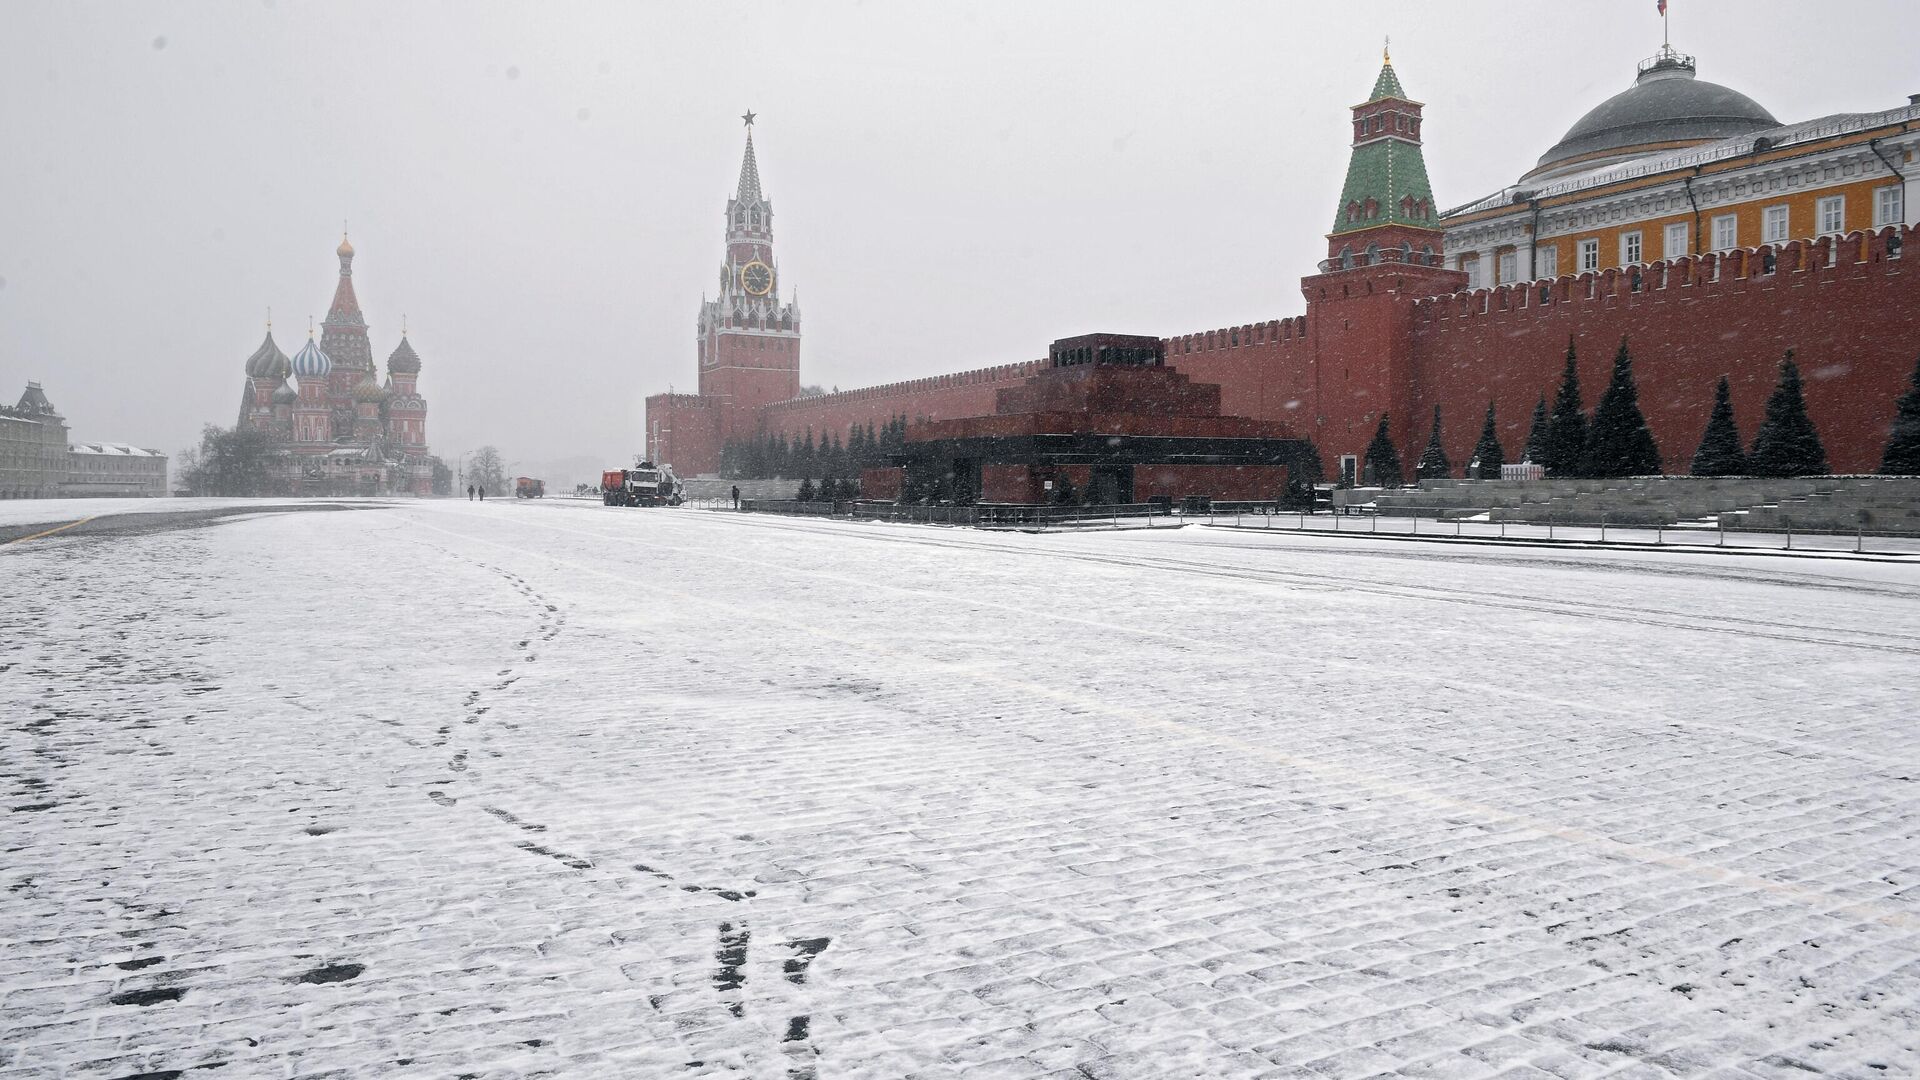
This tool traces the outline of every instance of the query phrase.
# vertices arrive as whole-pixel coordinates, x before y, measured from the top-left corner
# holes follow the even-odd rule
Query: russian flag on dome
[[[1657,4],[1658,12],[1664,16],[1667,12],[1667,0],[1657,0]]]

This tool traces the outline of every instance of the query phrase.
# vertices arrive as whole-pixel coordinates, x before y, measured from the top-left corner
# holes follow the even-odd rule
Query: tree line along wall
[[[1871,472],[1878,468],[1895,406],[1920,355],[1920,256],[1910,245],[1915,229],[1890,227],[1879,232],[1674,260],[1640,268],[1639,275],[1619,270],[1419,300],[1413,304],[1414,427],[1423,437],[1397,449],[1408,463],[1418,457],[1434,405],[1443,409],[1443,447],[1459,472],[1473,453],[1489,399],[1496,404],[1499,436],[1508,461],[1520,460],[1535,403],[1543,393],[1550,403],[1560,381],[1569,335],[1576,344],[1583,402],[1590,411],[1606,386],[1619,340],[1625,335],[1632,353],[1640,403],[1669,473],[1685,473],[1707,423],[1716,381],[1726,374],[1742,439],[1750,447],[1786,349],[1795,350],[1809,410],[1835,473]],[[1888,251],[1895,235],[1903,258]]]

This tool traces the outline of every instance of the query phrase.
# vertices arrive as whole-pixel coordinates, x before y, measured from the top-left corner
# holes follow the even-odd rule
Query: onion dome
[[[269,329],[260,347],[247,359],[245,370],[249,378],[283,381],[292,370],[289,358],[278,348]]]
[[[402,341],[389,357],[388,366],[389,372],[395,374],[418,374],[422,366],[419,358],[403,333]]]
[[[296,353],[291,362],[294,373],[303,380],[326,378],[333,365],[330,358],[310,337],[309,341]]]
[[[298,399],[298,393],[285,381],[284,376],[278,387],[273,393],[271,399],[272,403],[276,405],[290,405],[296,403]]]
[[[1611,163],[1646,154],[1724,139],[1780,126],[1771,113],[1749,97],[1727,87],[1697,79],[1695,58],[1664,47],[1660,54],[1642,63],[1633,86],[1595,107],[1572,126],[1561,140],[1542,156],[1530,177]]]
[[[390,391],[378,382],[373,371],[369,369],[362,379],[356,385],[353,392],[356,401],[360,402],[383,403],[390,395]]]
[[[353,256],[354,250],[352,246],[344,234],[341,243],[336,250],[336,254],[343,258],[349,258]]]

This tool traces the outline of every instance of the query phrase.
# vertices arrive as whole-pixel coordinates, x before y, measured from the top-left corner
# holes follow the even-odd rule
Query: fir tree
[[[1400,487],[1404,481],[1400,459],[1389,434],[1389,416],[1383,413],[1379,426],[1366,451],[1364,462],[1364,472],[1373,485],[1383,487]]]
[[[1756,476],[1783,477],[1824,474],[1827,470],[1826,458],[1816,430],[1806,412],[1802,386],[1792,349],[1788,351],[1781,365],[1779,382],[1770,398],[1749,459],[1749,468]]]
[[[815,501],[817,493],[811,478],[807,477],[803,479],[796,496],[797,500],[804,503]]]
[[[1531,463],[1541,463],[1545,457],[1549,427],[1548,411],[1545,397],[1543,393],[1538,401],[1532,417],[1530,428],[1523,455],[1523,461]]]
[[[1505,464],[1504,452],[1497,435],[1495,404],[1490,399],[1482,431],[1473,453],[1478,462],[1478,474],[1480,478],[1499,479],[1501,467]],[[1540,409],[1544,415],[1544,398]]]
[[[1748,465],[1732,409],[1728,379],[1723,375],[1718,382],[1709,421],[1700,444],[1692,460],[1691,471],[1694,476],[1746,476]]]
[[[1880,473],[1903,475],[1920,474],[1920,361],[1917,361],[1911,380],[1911,389],[1898,400],[1894,419],[1880,469]]]
[[[1615,358],[1612,377],[1595,409],[1582,459],[1581,472],[1590,477],[1615,478],[1661,474],[1662,466],[1658,448],[1637,402],[1637,390],[1632,373],[1632,360],[1627,339],[1623,336]]]
[[[1582,407],[1574,341],[1570,335],[1562,382],[1549,417],[1542,455],[1536,461],[1545,466],[1551,476],[1577,476],[1585,453],[1587,437],[1587,419]]]
[[[1418,479],[1438,479],[1451,477],[1451,465],[1441,442],[1441,408],[1436,404],[1429,441],[1416,465],[1416,475]]]
[[[817,456],[811,426],[806,429],[804,440],[797,449],[796,462],[803,477],[809,476],[817,461]]]

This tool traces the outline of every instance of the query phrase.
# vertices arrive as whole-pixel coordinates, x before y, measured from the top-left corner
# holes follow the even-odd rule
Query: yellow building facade
[[[1785,126],[1746,95],[1697,79],[1694,59],[1667,49],[1642,64],[1633,87],[1590,111],[1515,185],[1444,214],[1446,264],[1467,273],[1473,288],[1636,266],[1667,259],[1915,224],[1920,182],[1920,94],[1903,106],[1877,112],[1839,114]]]

